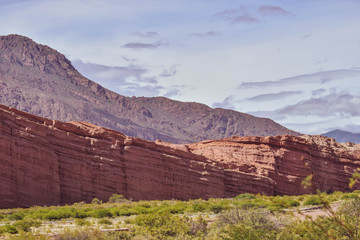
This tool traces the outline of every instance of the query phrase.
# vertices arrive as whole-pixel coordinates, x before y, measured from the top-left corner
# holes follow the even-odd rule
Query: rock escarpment
[[[296,194],[314,191],[315,187],[325,191],[348,190],[347,183],[354,169],[360,165],[359,149],[355,146],[338,144],[333,139],[313,136],[295,137],[288,136],[268,137],[234,137],[229,139],[208,141],[187,145],[176,145],[159,141],[153,142],[127,136],[118,132],[83,122],[74,122],[66,123],[39,117],[4,106],[0,105],[0,208],[64,204],[82,201],[90,201],[95,197],[105,200],[115,192],[133,199],[189,199],[219,197],[231,197],[244,192],[270,194]],[[313,174],[314,188],[304,190],[301,186],[301,182],[308,174]]]
[[[310,136],[306,135],[298,137],[286,135],[281,136],[269,137],[234,137],[227,139],[205,141],[189,145],[189,149],[193,153],[200,155],[217,162],[225,169],[266,177],[272,180],[273,186],[273,190],[272,194],[279,195],[285,195],[304,194],[318,190],[330,192],[335,191],[349,191],[349,180],[352,176],[354,170],[360,167],[360,150],[359,146],[351,143],[343,144],[338,143],[334,139],[322,136]],[[312,186],[305,189],[302,184],[303,179],[311,175],[312,177]],[[355,188],[359,188],[358,184]]]

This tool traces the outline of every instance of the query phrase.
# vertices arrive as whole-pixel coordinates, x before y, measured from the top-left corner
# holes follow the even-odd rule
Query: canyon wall
[[[39,117],[4,106],[0,104],[0,208],[25,207],[36,205],[49,205],[68,204],[81,201],[90,201],[95,197],[105,200],[115,192],[135,200],[144,199],[189,199],[219,197],[232,197],[244,192],[270,194],[292,194],[309,193],[318,188],[328,191],[349,190],[348,183],[354,169],[360,166],[359,148],[355,145],[341,145],[330,138],[315,136],[294,137],[290,136],[264,137],[234,137],[222,140],[207,141],[186,145],[177,145],[159,141],[153,142],[127,136],[118,132],[83,122],[74,122],[66,123]],[[313,187],[304,189],[301,184],[302,180],[313,173]]]

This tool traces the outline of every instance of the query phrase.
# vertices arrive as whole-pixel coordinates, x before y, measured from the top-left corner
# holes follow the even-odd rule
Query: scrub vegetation
[[[241,194],[233,198],[204,200],[200,199],[185,201],[174,200],[160,201],[133,201],[125,199],[122,195],[115,194],[105,203],[96,198],[90,203],[83,202],[62,206],[40,207],[36,206],[25,209],[0,209],[0,238],[11,239],[169,239],[282,239],[360,239],[360,190],[349,193],[335,192],[330,194],[320,193],[313,195],[289,196],[270,196],[246,194]],[[316,208],[325,214],[315,217],[307,216],[306,212]]]

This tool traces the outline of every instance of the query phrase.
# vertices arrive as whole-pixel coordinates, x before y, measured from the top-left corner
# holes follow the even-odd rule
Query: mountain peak
[[[222,109],[213,109],[203,104],[181,102],[162,97],[149,98],[139,97],[128,98],[115,93],[84,77],[75,69],[64,55],[45,45],[38,44],[29,38],[18,35],[9,35],[0,38],[0,103],[43,117],[64,121],[85,121],[119,131],[128,135],[153,140],[159,139],[175,143],[184,143],[229,137],[233,135],[244,136],[258,135],[263,136],[287,134],[297,135],[299,134],[282,126],[269,119],[259,118],[246,114],[234,111]]]
[[[1,63],[5,63],[8,61],[12,63],[16,63],[20,67],[26,66],[31,67],[35,67],[44,72],[51,74],[53,73],[62,75],[66,75],[70,73],[75,74],[77,72],[68,59],[64,55],[49,47],[45,45],[38,44],[31,39],[20,35],[13,34],[9,35],[0,37],[0,42],[1,58],[5,58]]]

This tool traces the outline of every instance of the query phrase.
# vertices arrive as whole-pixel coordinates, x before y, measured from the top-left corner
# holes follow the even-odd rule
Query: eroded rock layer
[[[358,148],[354,145],[341,145],[329,138],[316,136],[293,137],[289,136],[267,137],[235,137],[228,139],[202,142],[188,145],[176,145],[159,141],[153,142],[127,136],[118,132],[83,122],[73,122],[67,123],[43,118],[0,105],[0,208],[21,207],[36,205],[52,205],[72,203],[82,201],[90,201],[95,197],[105,200],[115,192],[133,199],[189,199],[219,197],[231,197],[244,192],[269,194],[298,194],[313,191],[317,188],[329,191],[348,190],[348,182],[354,169],[360,165]],[[314,188],[302,189],[301,180],[313,173]]]

